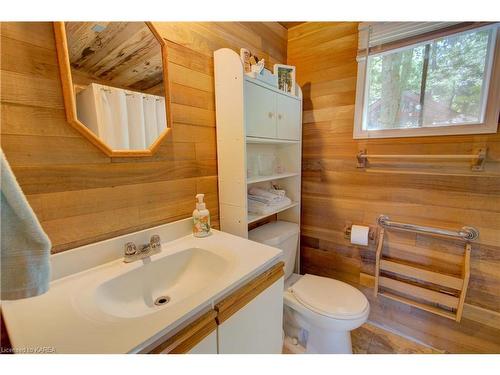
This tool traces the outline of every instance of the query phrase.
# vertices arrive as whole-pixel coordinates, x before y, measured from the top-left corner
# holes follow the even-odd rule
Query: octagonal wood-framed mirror
[[[171,106],[168,73],[168,53],[166,43],[150,22],[54,22],[55,38],[67,121],[93,144],[110,157],[131,157],[152,156],[169,133],[172,126]]]

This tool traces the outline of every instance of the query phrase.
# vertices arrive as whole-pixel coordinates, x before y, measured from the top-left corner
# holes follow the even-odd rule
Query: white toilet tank
[[[248,238],[251,240],[281,249],[283,252],[282,259],[285,264],[285,281],[293,272],[297,253],[299,230],[299,225],[295,223],[283,221],[276,221],[264,225],[249,231]]]

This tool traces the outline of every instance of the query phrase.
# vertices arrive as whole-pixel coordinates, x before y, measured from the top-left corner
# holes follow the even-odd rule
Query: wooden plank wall
[[[53,243],[53,253],[125,233],[188,217],[192,214],[195,193],[205,192],[214,225],[218,227],[218,211],[213,66],[212,54],[217,48],[228,47],[237,50],[241,47],[248,48],[270,64],[286,61],[286,28],[276,23],[154,23],[159,32],[169,43],[169,71],[172,89],[173,130],[156,155],[149,158],[123,159],[107,157],[66,123],[54,41],[52,23],[9,23],[1,23],[1,145],[29,201]]]
[[[304,93],[303,133],[302,238],[302,271],[336,278],[360,287],[371,300],[371,320],[441,350],[458,353],[500,353],[500,134],[490,135],[363,140],[355,141],[352,136],[355,98],[356,76],[357,23],[307,23],[288,29],[288,63],[297,66],[297,79]],[[346,222],[374,225],[379,214],[386,214],[395,220],[419,224],[455,228],[465,225],[477,226],[481,233],[479,242],[473,244],[471,279],[462,323],[457,323],[381,297],[374,299],[369,285],[374,271],[374,245],[367,248],[352,246],[343,236],[342,231]],[[463,245],[453,241],[412,234],[388,231],[384,251],[385,256],[400,258],[453,274],[459,274],[462,260]],[[467,163],[372,164],[368,171],[357,169],[355,156],[358,151],[365,148],[373,154],[456,153],[471,153],[479,147],[489,147],[489,154],[485,173],[472,173]]]

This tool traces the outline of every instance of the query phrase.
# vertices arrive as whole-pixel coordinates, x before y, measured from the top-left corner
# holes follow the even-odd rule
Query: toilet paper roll
[[[365,226],[356,225],[352,225],[351,230],[351,235],[350,240],[352,244],[367,246],[368,244],[369,231],[369,227]]]

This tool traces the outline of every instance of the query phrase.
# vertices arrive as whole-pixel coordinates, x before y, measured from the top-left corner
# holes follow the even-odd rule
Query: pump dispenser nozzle
[[[204,194],[200,194],[202,193],[196,195],[196,201],[197,199],[196,207],[198,210],[202,210],[206,209],[206,204],[204,202]]]

